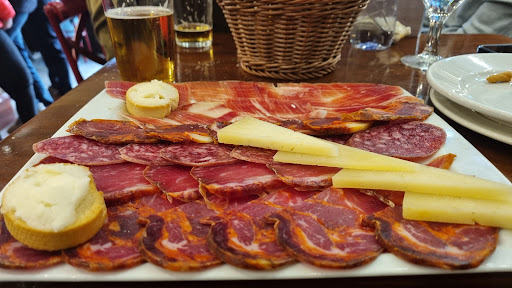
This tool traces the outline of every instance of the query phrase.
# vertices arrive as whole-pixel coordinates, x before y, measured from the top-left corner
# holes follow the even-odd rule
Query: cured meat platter
[[[143,264],[132,268],[100,273],[82,270],[66,264],[61,264],[53,267],[35,270],[0,269],[0,281],[4,282],[11,281],[175,281],[230,280],[326,278],[365,277],[402,275],[501,272],[512,272],[512,230],[502,229],[499,233],[498,245],[495,252],[476,268],[458,271],[453,271],[412,264],[403,260],[390,253],[384,253],[378,256],[373,262],[359,267],[347,269],[325,269],[302,263],[297,263],[271,271],[256,271],[239,268],[225,264],[195,272],[181,272],[169,271],[149,263]],[[433,114],[425,121],[443,128],[447,134],[446,144],[433,156],[454,153],[457,157],[450,170],[503,183],[511,183],[495,167],[466,140],[436,114]],[[108,96],[104,90],[94,98],[77,113],[60,129],[55,133],[53,137],[69,135],[66,129],[72,123],[81,118],[90,119],[104,119],[123,120],[120,112],[125,112],[124,101]],[[40,161],[45,156],[37,154],[26,163],[22,170],[32,166]]]

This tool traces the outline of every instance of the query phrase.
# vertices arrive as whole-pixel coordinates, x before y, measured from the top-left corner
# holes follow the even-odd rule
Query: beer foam
[[[141,19],[151,17],[158,17],[167,16],[173,14],[173,10],[165,7],[149,6],[144,6],[140,7],[124,7],[109,9],[106,13],[105,11],[105,16],[110,18],[117,19]]]

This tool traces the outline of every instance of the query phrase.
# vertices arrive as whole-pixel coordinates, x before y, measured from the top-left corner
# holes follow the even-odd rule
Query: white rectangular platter
[[[64,264],[49,268],[38,270],[24,270],[0,269],[0,282],[15,281],[71,281],[180,281],[282,279],[332,278],[419,275],[461,273],[512,272],[512,230],[500,230],[497,250],[477,268],[461,271],[451,271],[412,264],[402,260],[389,253],[382,254],[374,261],[366,265],[356,268],[344,270],[324,269],[301,263],[297,263],[274,271],[254,271],[241,269],[226,264],[197,272],[179,272],[169,271],[149,263],[125,270],[106,272],[89,272]],[[447,140],[445,146],[433,157],[452,152],[457,155],[451,170],[503,183],[511,182],[464,138],[436,114],[433,114],[426,122],[442,127],[447,133]],[[102,91],[70,119],[53,136],[62,136],[70,134],[65,131],[69,124],[80,118],[91,119],[122,119],[120,112],[125,111],[124,104],[122,100],[112,98]],[[35,154],[20,171],[24,170],[41,160],[45,156]]]

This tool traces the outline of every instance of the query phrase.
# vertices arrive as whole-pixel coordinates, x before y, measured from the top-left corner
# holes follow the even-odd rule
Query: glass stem
[[[428,54],[437,56],[438,54],[438,48],[439,40],[442,29],[442,27],[444,22],[442,18],[443,17],[435,16],[431,16],[430,19],[428,38],[426,45],[422,53],[423,54]]]

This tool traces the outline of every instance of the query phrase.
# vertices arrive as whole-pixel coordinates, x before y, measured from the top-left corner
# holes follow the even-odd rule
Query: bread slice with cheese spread
[[[129,88],[126,93],[126,107],[129,113],[135,116],[139,116],[155,118],[163,118],[178,107],[179,97],[179,91],[173,86],[164,82],[156,80],[152,80],[151,82],[147,82],[139,83]]]
[[[55,163],[40,165],[27,169],[6,188],[3,195],[1,210],[8,230],[15,239],[33,249],[53,251],[73,247],[85,242],[94,236],[102,228],[107,216],[107,212],[102,192],[97,191],[92,175],[87,167],[74,164]]]

